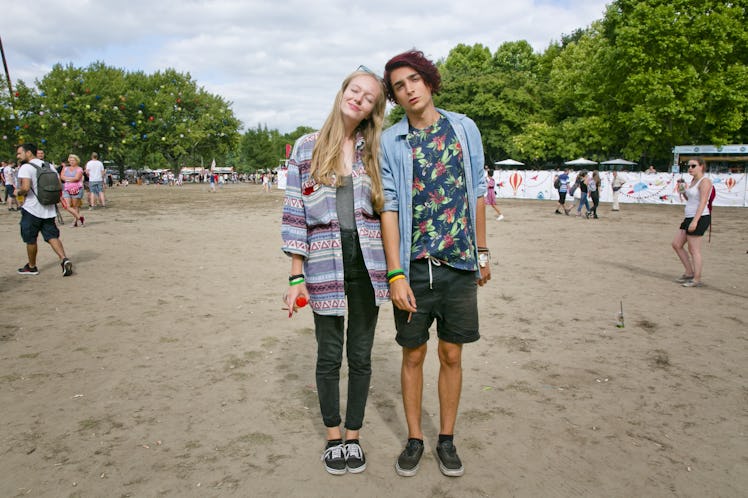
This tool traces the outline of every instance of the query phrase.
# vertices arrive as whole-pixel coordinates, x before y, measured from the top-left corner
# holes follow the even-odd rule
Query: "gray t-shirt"
[[[346,230],[356,230],[354,214],[353,184],[352,179],[352,175],[342,176],[342,185],[337,188],[336,193],[336,207],[340,228]]]

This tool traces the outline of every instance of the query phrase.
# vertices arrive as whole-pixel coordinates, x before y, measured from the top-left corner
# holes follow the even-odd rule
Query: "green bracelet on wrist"
[[[386,273],[386,277],[388,280],[395,276],[400,275],[404,275],[404,271],[400,268],[389,271],[389,272]]]

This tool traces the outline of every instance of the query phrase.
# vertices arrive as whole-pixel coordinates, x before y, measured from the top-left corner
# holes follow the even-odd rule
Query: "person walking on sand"
[[[587,212],[587,218],[593,217],[594,219],[598,219],[597,209],[599,204],[599,192],[601,181],[598,171],[594,171],[591,176],[587,181],[589,196],[592,200],[593,204],[591,210]]]
[[[498,215],[496,219],[497,221],[501,221],[504,219],[504,215],[501,212],[496,203],[496,197],[495,186],[496,184],[491,171],[486,167],[485,169],[486,173],[487,191],[485,198],[485,204],[493,209],[496,213]]]
[[[684,267],[685,273],[675,281],[686,287],[699,287],[703,285],[701,280],[703,263],[701,249],[703,236],[709,228],[711,223],[711,215],[710,198],[714,187],[710,179],[705,177],[706,165],[704,158],[693,158],[688,161],[688,171],[692,176],[692,181],[683,194],[686,199],[685,216],[672,242],[672,246]],[[684,249],[687,243],[689,250]]]
[[[576,179],[577,187],[580,193],[580,197],[579,202],[577,208],[577,217],[581,217],[581,211],[583,204],[585,208],[585,216],[589,218],[590,208],[588,198],[588,187],[589,185],[587,177],[588,171],[581,171]]]
[[[613,174],[613,179],[611,183],[612,193],[612,211],[620,211],[619,202],[619,197],[620,191],[623,186],[626,183],[622,176],[617,173],[619,172],[613,169],[612,176]]]
[[[363,472],[367,466],[360,439],[371,378],[371,353],[380,305],[389,300],[379,214],[384,203],[378,158],[381,132],[386,102],[382,80],[362,66],[345,78],[337,94],[331,111],[319,132],[306,135],[297,140],[289,162],[282,220],[283,251],[291,257],[289,285],[284,297],[290,316],[308,300],[313,313],[317,343],[316,382],[322,420],[326,430],[327,442],[322,457],[326,471],[334,475]],[[344,423],[345,440],[341,428],[339,384],[344,342],[348,366],[348,396]],[[348,313],[347,329],[345,322],[346,309]]]
[[[569,187],[569,170],[565,169],[562,173],[558,175],[557,182],[558,187],[557,187],[559,195],[558,206],[554,214],[562,214],[559,208],[563,210],[564,214],[568,216],[571,208],[567,208],[565,202],[567,194]]]
[[[85,167],[85,171],[88,176],[89,182],[89,209],[93,209],[96,204],[96,199],[99,200],[101,207],[106,207],[106,201],[104,193],[104,179],[105,169],[103,163],[99,159],[98,153],[92,151],[91,156],[91,160],[88,161]]]
[[[63,183],[63,198],[67,200],[65,209],[74,216],[74,227],[80,226],[84,226],[85,219],[80,213],[84,193],[83,178],[83,170],[80,166],[80,160],[78,156],[74,154],[70,154],[68,158],[68,165],[63,166],[61,173],[61,179]]]
[[[408,430],[408,440],[395,465],[396,473],[402,476],[416,475],[424,448],[422,425],[423,369],[431,325],[436,319],[438,336],[440,427],[436,450],[441,472],[448,476],[463,476],[464,467],[454,444],[454,434],[462,384],[462,345],[479,340],[477,288],[490,280],[489,251],[486,245],[486,176],[483,170],[485,159],[480,132],[474,122],[466,116],[436,108],[432,97],[440,91],[441,79],[438,68],[419,51],[413,50],[394,56],[385,66],[385,82],[389,99],[405,111],[405,117],[382,134],[381,163],[385,202],[382,218],[382,230],[398,343],[402,348],[401,380],[402,398]]]
[[[73,264],[66,256],[63,245],[59,238],[60,232],[55,222],[56,218],[56,204],[43,205],[38,200],[36,194],[38,190],[37,179],[37,167],[43,166],[43,161],[36,158],[37,149],[35,144],[25,143],[17,147],[17,157],[22,164],[18,172],[19,185],[15,194],[25,198],[21,210],[20,230],[22,239],[26,245],[28,261],[23,267],[18,269],[17,273],[21,275],[38,275],[39,273],[36,262],[38,250],[37,239],[40,232],[45,240],[59,257],[63,276],[70,276],[73,272]]]
[[[2,174],[6,197],[5,200],[7,205],[8,211],[15,211],[20,209],[15,194],[17,178],[16,177],[16,171],[12,162],[3,163]]]

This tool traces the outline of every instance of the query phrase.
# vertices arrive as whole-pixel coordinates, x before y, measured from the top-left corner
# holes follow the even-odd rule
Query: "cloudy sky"
[[[0,8],[6,21],[0,31],[12,81],[24,80],[28,85],[44,76],[56,62],[84,67],[96,61],[127,70],[141,70],[147,73],[170,68],[190,74],[199,86],[232,102],[235,115],[249,128],[261,124],[286,133],[301,125],[319,127],[328,113],[339,84],[346,75],[362,64],[381,74],[386,61],[395,54],[416,47],[434,59],[444,58],[455,45],[481,43],[493,51],[504,41],[527,40],[538,53],[560,37],[603,17],[607,0],[478,0],[415,2],[384,0],[366,2],[335,0],[64,0],[31,0],[27,2],[3,0]]]

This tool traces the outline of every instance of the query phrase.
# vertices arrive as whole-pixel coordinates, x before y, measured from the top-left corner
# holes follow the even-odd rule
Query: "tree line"
[[[553,43],[542,53],[534,53],[526,41],[503,43],[494,53],[481,45],[455,47],[441,65],[444,91],[435,100],[440,106],[472,116],[482,131],[488,162],[512,157],[537,167],[551,167],[581,156],[600,161],[620,157],[638,162],[642,166],[652,164],[663,167],[671,163],[673,145],[747,143],[748,132],[748,20],[746,2],[723,2],[703,0],[616,0],[607,7],[604,18]]]
[[[745,1],[673,0],[617,0],[608,5],[603,18],[556,41],[539,54],[525,41],[505,42],[494,51],[481,44],[455,46],[439,64],[443,82],[442,91],[435,98],[436,105],[474,118],[483,135],[487,164],[510,157],[534,167],[556,167],[564,161],[581,156],[600,161],[621,157],[646,165],[668,166],[674,145],[748,143],[748,14]],[[12,96],[5,86],[0,94],[0,128],[4,152],[13,157],[13,145],[27,140],[39,143],[53,160],[74,152],[85,158],[92,150],[119,165],[130,167],[171,168],[209,164],[212,160],[247,171],[275,166],[285,155],[285,146],[312,129],[304,125],[284,135],[261,124],[243,131],[227,100],[204,90],[188,75],[169,69],[151,74],[129,72],[97,62],[85,68],[57,65],[32,87],[20,81]],[[396,107],[388,115],[389,124],[400,119],[404,113]]]

